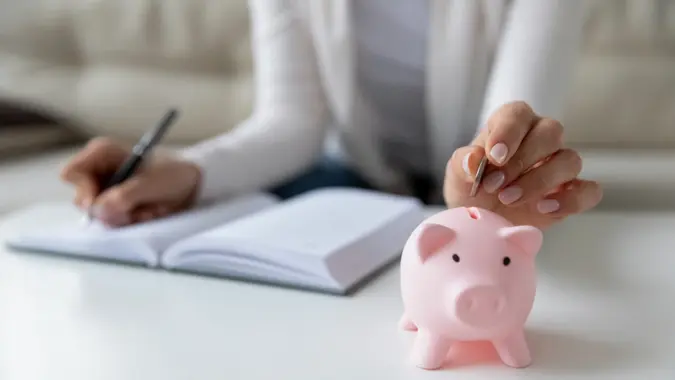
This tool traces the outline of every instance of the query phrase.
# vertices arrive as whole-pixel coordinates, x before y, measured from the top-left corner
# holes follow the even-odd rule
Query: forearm
[[[199,196],[200,200],[264,189],[303,170],[313,164],[321,153],[329,114],[320,81],[317,64],[310,37],[301,24],[289,0],[250,0],[249,4],[252,18],[253,53],[255,61],[256,103],[254,114],[231,132],[193,147],[184,152],[185,156],[198,163],[202,170],[203,176]]]
[[[585,14],[585,6],[583,0],[516,0],[509,14],[494,63],[492,75],[486,94],[480,126],[483,126],[491,114],[504,103],[515,101],[525,101],[539,114],[554,118],[560,118],[563,112],[565,100],[580,48],[581,36]]]
[[[196,163],[201,168],[202,176],[199,188],[198,200],[207,200],[235,194],[262,190],[307,168],[317,160],[323,145],[323,128],[318,128],[318,124],[324,122],[323,117],[317,114],[310,117],[282,110],[275,111],[271,110],[257,113],[239,126],[232,132],[193,146],[182,152],[184,157]]]

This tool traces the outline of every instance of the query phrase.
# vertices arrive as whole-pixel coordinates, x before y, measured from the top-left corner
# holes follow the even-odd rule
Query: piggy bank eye
[[[452,257],[453,261],[456,262],[460,262],[460,258],[457,254],[453,254]]]
[[[503,260],[503,264],[504,266],[508,266],[511,262],[511,259],[508,257],[504,257]]]

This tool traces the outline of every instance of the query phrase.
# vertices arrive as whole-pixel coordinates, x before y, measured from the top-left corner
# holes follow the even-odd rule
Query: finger
[[[560,186],[572,180],[578,176],[582,169],[582,160],[576,151],[569,149],[563,149],[554,155],[546,162],[542,165],[528,172],[499,192],[498,197],[502,204],[512,206],[517,206],[543,197]]]
[[[93,179],[99,174],[114,171],[117,167],[128,155],[127,151],[113,140],[106,138],[97,138],[92,140],[62,169],[61,174],[62,180],[72,183],[82,180],[83,177]]]
[[[121,184],[107,190],[100,195],[96,201],[97,210],[109,217],[113,216],[124,215],[130,216],[131,212],[136,208],[152,199],[152,193],[153,188],[152,181],[145,180],[144,175],[140,175],[130,179]]]
[[[139,196],[144,190],[144,181],[140,178],[132,178],[121,184],[109,189],[104,192],[96,199],[93,211],[96,218],[103,221],[117,226],[132,223],[134,218],[133,211],[138,207],[142,205],[144,197]]]
[[[135,223],[142,223],[146,222],[166,216],[168,213],[168,207],[163,205],[144,205],[133,211],[131,220]]]
[[[472,184],[475,178],[480,162],[485,155],[483,147],[477,146],[466,146],[457,149],[453,154],[449,162],[446,172],[446,177],[449,177],[459,183]]]
[[[510,184],[528,170],[534,168],[552,155],[560,150],[563,146],[562,138],[563,132],[562,126],[558,121],[547,118],[543,118],[538,122],[526,136],[518,149],[506,165],[501,168],[495,168],[486,173],[483,183],[484,190],[489,193],[493,193]]]
[[[87,209],[92,206],[94,199],[98,195],[99,191],[99,187],[98,182],[91,178],[83,177],[81,179],[74,182],[76,190],[74,201],[75,205],[82,209]]]
[[[155,206],[153,210],[153,214],[158,218],[167,216],[168,215],[173,212],[177,211],[180,208],[167,205],[161,204],[156,206]]]
[[[151,172],[141,173],[119,185],[107,190],[97,198],[96,203],[103,213],[113,215],[125,215],[130,216],[131,212],[142,205],[169,202],[173,201],[174,194],[171,190],[171,186],[175,187],[171,173],[160,170],[155,170]]]
[[[133,210],[128,214],[123,214],[121,215],[117,214],[111,215],[100,213],[98,218],[101,222],[110,227],[117,228],[139,223],[143,223],[166,216],[170,213],[169,207],[162,205],[143,205]]]
[[[101,209],[98,205],[94,205],[92,210],[95,218],[100,222],[109,227],[120,227],[128,225],[133,222],[130,215],[124,214],[107,214],[101,211]]]
[[[554,218],[563,217],[574,214],[580,214],[593,208],[599,204],[603,196],[603,192],[601,187],[597,182],[577,179],[572,181],[560,191],[545,198],[536,203],[536,208],[538,212]]]
[[[485,140],[485,151],[489,153],[489,158],[491,163],[497,166],[504,166],[518,150],[523,140],[528,133],[538,120],[538,116],[534,112],[529,105],[523,102],[513,102],[503,106],[494,113],[489,119],[487,123],[487,133],[481,133],[485,136],[479,137]]]
[[[135,214],[135,222],[140,223],[146,222],[156,218],[156,215],[150,210],[145,210],[143,209],[136,213]]]

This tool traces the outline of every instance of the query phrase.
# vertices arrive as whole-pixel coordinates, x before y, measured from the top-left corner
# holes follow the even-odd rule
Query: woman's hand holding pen
[[[162,217],[189,207],[193,201],[201,176],[200,170],[195,164],[170,157],[158,157],[148,158],[138,172],[121,184],[101,192],[102,185],[127,159],[131,154],[131,148],[113,140],[105,138],[95,138],[71,160],[62,171],[61,176],[63,180],[73,185],[76,191],[75,204],[85,211],[92,207],[92,215],[104,224],[115,227]]]

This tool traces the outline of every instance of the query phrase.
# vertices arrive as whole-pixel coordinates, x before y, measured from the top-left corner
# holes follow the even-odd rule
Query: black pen
[[[100,194],[107,189],[117,185],[125,181],[133,175],[140,166],[143,161],[151,152],[154,147],[162,138],[173,123],[178,115],[177,109],[170,109],[159,123],[151,130],[145,133],[136,145],[133,147],[131,155],[105,184],[100,190]],[[87,217],[89,222],[92,220],[91,207],[87,211]]]

